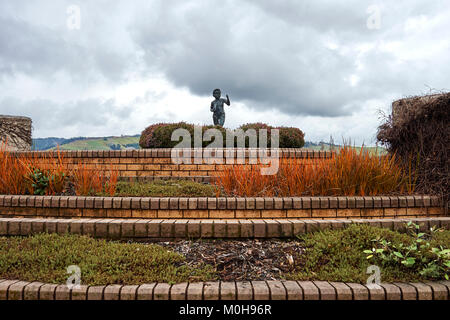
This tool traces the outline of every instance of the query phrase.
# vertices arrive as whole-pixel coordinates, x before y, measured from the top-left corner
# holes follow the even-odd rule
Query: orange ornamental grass
[[[220,172],[215,182],[218,191],[222,190],[229,195],[240,196],[354,196],[372,196],[384,194],[414,193],[414,179],[411,179],[411,173],[405,173],[396,160],[395,156],[384,155],[380,156],[371,154],[362,147],[359,151],[347,145],[340,148],[334,157],[330,159],[315,159],[314,163],[305,165],[294,158],[280,158],[279,171],[274,175],[260,175],[261,164],[249,166],[240,164],[225,167],[224,171]]]
[[[0,145],[0,194],[25,194],[30,192],[32,188],[30,182],[25,178],[29,173],[31,169],[27,166],[23,157],[11,155],[9,151],[7,151],[7,142],[2,142]]]
[[[72,174],[75,192],[78,195],[89,195],[102,192],[102,184],[101,178],[99,174],[94,174],[93,175],[94,171],[88,168],[87,164],[78,163],[73,170]]]
[[[64,156],[57,147],[56,155],[52,152],[43,153],[40,155],[34,154],[30,157],[21,157],[24,166],[28,168],[28,173],[24,176],[32,186],[35,181],[33,174],[36,170],[44,173],[48,178],[48,186],[45,193],[49,195],[61,194],[64,190],[69,172],[68,168],[64,164]],[[34,193],[34,189],[32,193]]]
[[[108,175],[107,175],[100,171],[94,170],[90,168],[85,164],[78,163],[73,170],[71,175],[73,179],[74,186],[76,195],[94,195],[104,193],[114,196],[116,189],[117,182],[118,178],[118,171],[111,168]]]
[[[26,157],[20,154],[13,154],[6,149],[7,143],[5,142],[0,144],[0,194],[14,194],[18,195],[27,194],[35,194],[35,188],[33,185],[36,181],[34,173],[40,171],[48,178],[48,186],[46,187],[45,194],[50,195],[62,194],[66,186],[67,180],[73,180],[75,191],[77,195],[92,195],[97,193],[104,192],[112,196],[115,194],[116,187],[118,176],[118,171],[111,168],[108,175],[100,171],[90,169],[84,164],[77,164],[74,169],[69,169],[64,163],[63,153],[61,153],[58,147],[56,153],[50,152],[36,154]]]
[[[48,192],[51,194],[57,194],[63,192],[66,183],[66,179],[69,174],[67,168],[64,164],[64,156],[60,151],[58,145],[57,150],[57,155],[58,156],[54,157],[53,153],[49,153],[49,157],[48,159],[50,168],[49,169],[49,173],[50,175]]]
[[[108,195],[113,196],[115,195],[116,191],[117,184],[118,178],[118,170],[113,170],[111,166],[109,173],[108,179],[105,184],[105,191]]]

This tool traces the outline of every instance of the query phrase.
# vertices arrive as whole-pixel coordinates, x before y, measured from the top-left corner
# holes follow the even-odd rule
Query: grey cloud
[[[352,89],[342,80],[353,72],[355,68],[353,58],[325,48],[319,34],[308,29],[295,29],[286,24],[275,22],[260,14],[258,9],[248,5],[240,10],[233,10],[237,2],[229,2],[217,8],[215,4],[206,5],[200,9],[186,9],[179,5],[181,13],[174,2],[160,4],[158,15],[149,20],[143,15],[134,29],[133,36],[145,52],[147,64],[151,66],[157,65],[176,85],[188,87],[194,94],[209,95],[212,88],[221,87],[224,91],[232,93],[232,98],[247,101],[250,107],[264,109],[276,107],[287,113],[336,116],[344,114],[344,106],[351,102],[352,97],[347,92]],[[250,18],[242,17],[243,12]],[[168,10],[166,6],[171,6],[172,10]],[[257,20],[252,18],[257,14]]]
[[[341,32],[347,31],[353,33],[360,31],[365,31],[367,16],[366,12],[367,8],[371,3],[366,1],[356,0],[347,0],[345,5],[336,1],[318,0],[313,2],[309,1],[285,0],[276,1],[266,0],[245,0],[264,11],[267,15],[275,17],[280,21],[287,23],[291,26],[303,27],[307,27],[317,31],[326,32],[337,28]]]
[[[26,7],[31,7],[36,10],[36,16],[39,17],[39,10],[50,9],[55,5],[50,1],[40,1],[38,10],[36,3],[17,1],[16,6],[9,3],[0,4],[0,54],[0,75],[5,79],[19,73],[23,73],[36,77],[48,79],[57,72],[64,72],[74,80],[83,83],[100,81],[104,79],[116,82],[122,80],[132,61],[128,51],[124,50],[124,42],[117,38],[117,47],[109,47],[107,41],[102,42],[101,37],[111,38],[117,36],[113,33],[108,33],[104,28],[109,26],[96,24],[97,20],[89,15],[98,14],[99,8],[82,11],[83,22],[82,27],[79,31],[69,31],[66,26],[66,9],[72,2],[68,1],[58,3],[59,13],[55,18],[56,24],[48,26],[23,15],[22,10]]]
[[[382,2],[384,29],[377,31],[366,28],[366,21],[369,16],[366,10],[372,3],[354,0],[345,6],[331,1],[319,1],[308,5],[298,1],[238,1],[214,2],[204,2],[202,6],[187,6],[184,1],[159,1],[152,8],[153,14],[144,10],[132,30],[132,36],[145,53],[145,61],[150,68],[157,68],[178,86],[186,86],[194,93],[200,95],[210,95],[211,88],[220,87],[234,98],[245,102],[253,109],[266,109],[275,108],[289,114],[303,114],[325,116],[342,116],[354,111],[349,106],[362,105],[366,99],[381,98],[389,93],[417,88],[418,79],[422,76],[422,72],[414,72],[413,80],[399,81],[398,72],[406,70],[402,66],[392,65],[394,58],[390,53],[369,54],[363,61],[369,74],[358,75],[363,79],[357,86],[351,86],[347,79],[358,72],[356,62],[358,55],[356,45],[376,42],[385,38],[401,39],[403,23],[408,16],[403,12],[394,22],[392,12],[398,13],[398,8],[414,7],[414,2],[403,2],[392,5],[386,2]],[[405,10],[412,14],[425,14],[437,9],[437,5],[419,6],[425,10]],[[327,47],[327,42],[334,39],[347,51],[332,50]],[[410,71],[417,71],[414,65],[409,67]],[[384,92],[380,89],[386,88],[390,89]]]
[[[133,112],[132,106],[120,106],[112,99],[103,101],[99,99],[89,99],[59,103],[45,99],[26,100],[26,101],[9,97],[0,101],[0,114],[17,114],[27,116],[32,118],[34,128],[38,130],[48,130],[51,128],[56,131],[62,132],[69,127],[75,127],[79,129],[78,132],[82,132],[97,127],[104,127],[109,125],[115,121],[127,121]]]

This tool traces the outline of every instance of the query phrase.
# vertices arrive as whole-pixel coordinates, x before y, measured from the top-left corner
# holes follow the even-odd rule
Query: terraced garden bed
[[[379,263],[383,281],[399,281],[444,280],[450,269],[448,252],[439,263],[433,255],[433,248],[450,248],[450,230],[440,230],[419,237],[425,242],[430,242],[430,247],[424,246],[416,256],[426,257],[428,262],[418,261],[413,267],[394,260],[386,262],[369,260],[364,250],[371,250],[374,239],[384,239],[390,241],[396,247],[414,244],[417,236],[364,225],[351,225],[344,229],[306,234],[295,240],[286,241],[274,240],[258,240],[236,241],[225,240],[142,243],[130,243],[110,242],[77,235],[55,235],[41,234],[28,237],[18,237],[0,238],[0,278],[53,283],[63,283],[67,278],[66,269],[68,265],[78,265],[81,270],[81,277],[84,284],[91,285],[120,284],[140,284],[148,282],[164,282],[173,283],[215,280],[231,281],[268,280],[282,279],[287,280],[317,280],[365,283],[367,278],[366,269],[372,263]],[[443,267],[437,272],[424,272],[432,261]]]

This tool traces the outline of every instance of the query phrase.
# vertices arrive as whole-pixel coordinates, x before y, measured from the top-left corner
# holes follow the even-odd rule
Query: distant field
[[[386,154],[387,152],[387,150],[385,148],[381,147],[366,147],[365,145],[364,149],[369,151],[370,154]],[[330,151],[330,147],[331,146],[327,145],[322,146],[309,146],[303,149],[318,150]],[[354,148],[358,149],[357,150],[361,149],[361,146],[355,146]],[[335,151],[336,150],[340,147],[334,147]]]
[[[139,149],[139,136],[137,137],[123,136],[125,137],[114,137],[96,138],[79,140],[75,141],[59,146],[60,150],[119,150],[129,148]],[[51,149],[57,149],[56,148]]]

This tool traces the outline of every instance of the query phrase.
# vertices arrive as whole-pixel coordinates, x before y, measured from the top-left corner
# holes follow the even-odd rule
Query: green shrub
[[[139,144],[141,148],[156,148],[155,144],[158,141],[154,141],[153,138],[155,129],[159,126],[163,125],[165,124],[159,123],[158,124],[154,124],[149,126],[143,131],[142,132],[140,137]]]
[[[259,123],[260,122],[256,123],[249,123],[241,125],[239,128],[245,131],[249,129],[254,129],[258,131],[258,130],[263,129],[267,129],[269,133],[272,128],[273,130],[273,127],[269,125],[264,123]]]
[[[208,125],[206,126],[202,126],[202,136],[204,136],[205,131],[209,129],[215,129],[219,130],[222,134],[222,142],[224,147],[226,144],[226,136],[228,129],[222,127],[220,126]],[[210,144],[215,141],[215,138],[211,138],[213,139],[209,141],[203,141],[202,143],[202,147],[206,147]],[[191,139],[192,147],[194,146],[194,142],[193,135]]]
[[[30,174],[30,179],[32,183],[32,187],[35,195],[45,195],[47,190],[49,186],[49,176],[48,172],[45,172],[39,169],[35,169],[34,168],[33,173]]]
[[[179,141],[171,141],[172,132],[177,129],[180,128],[186,129],[191,135],[191,147],[194,147],[194,125],[183,122],[177,123],[160,123],[151,125],[144,130],[141,135],[139,144],[141,148],[172,148],[181,142],[181,138]],[[279,128],[279,136],[280,140],[279,145],[280,148],[300,148],[304,146],[304,134],[299,128],[281,127]],[[250,129],[255,129],[258,136],[260,129],[267,129],[267,147],[271,147],[271,130],[276,129],[273,127],[263,123],[252,123],[248,124],[245,124],[240,127],[244,132]],[[218,126],[209,125],[205,126],[202,126],[202,137],[206,130],[213,128],[217,129],[222,132],[223,143],[223,147],[226,147],[226,137],[228,129]],[[206,147],[214,141],[214,138],[213,141],[202,141],[202,147]],[[249,147],[249,138],[246,136],[245,143],[245,147]],[[237,139],[235,138],[233,143],[233,147],[237,147]],[[257,142],[259,146],[259,138],[257,135]]]
[[[254,129],[256,131],[257,137],[257,141],[258,147],[262,147],[260,145],[259,136],[260,130],[263,129],[267,130],[267,147],[271,147],[271,131],[273,127],[264,123],[249,123],[240,126],[239,129],[241,129],[245,132],[250,129]],[[245,137],[245,147],[249,148],[249,137]],[[236,144],[238,142],[235,142],[235,146]]]
[[[299,148],[303,147],[305,143],[304,138],[304,134],[299,128],[291,127],[279,127],[279,141],[280,147],[285,148]]]
[[[396,266],[400,268],[406,268],[427,278],[434,279],[440,279],[444,278],[449,280],[450,268],[450,249],[445,247],[441,244],[433,245],[431,241],[434,235],[441,230],[432,228],[429,233],[419,231],[419,225],[415,224],[410,221],[407,225],[407,231],[413,237],[414,241],[406,245],[402,243],[394,243],[382,238],[377,238],[372,240],[374,243],[371,249],[364,250],[368,260],[376,263],[380,263],[384,266]]]
[[[31,183],[32,190],[34,195],[40,195],[53,194],[55,190],[56,192],[60,191],[64,184],[67,179],[66,173],[62,172],[52,174],[51,170],[43,170],[36,168],[28,175],[28,179]]]
[[[194,130],[194,126],[190,124],[183,122],[177,123],[170,123],[172,124],[161,123],[155,124],[148,127],[142,132],[139,143],[142,148],[172,148],[177,145],[181,141],[172,141],[171,138],[173,131],[179,128],[186,129],[191,135],[193,138]]]

